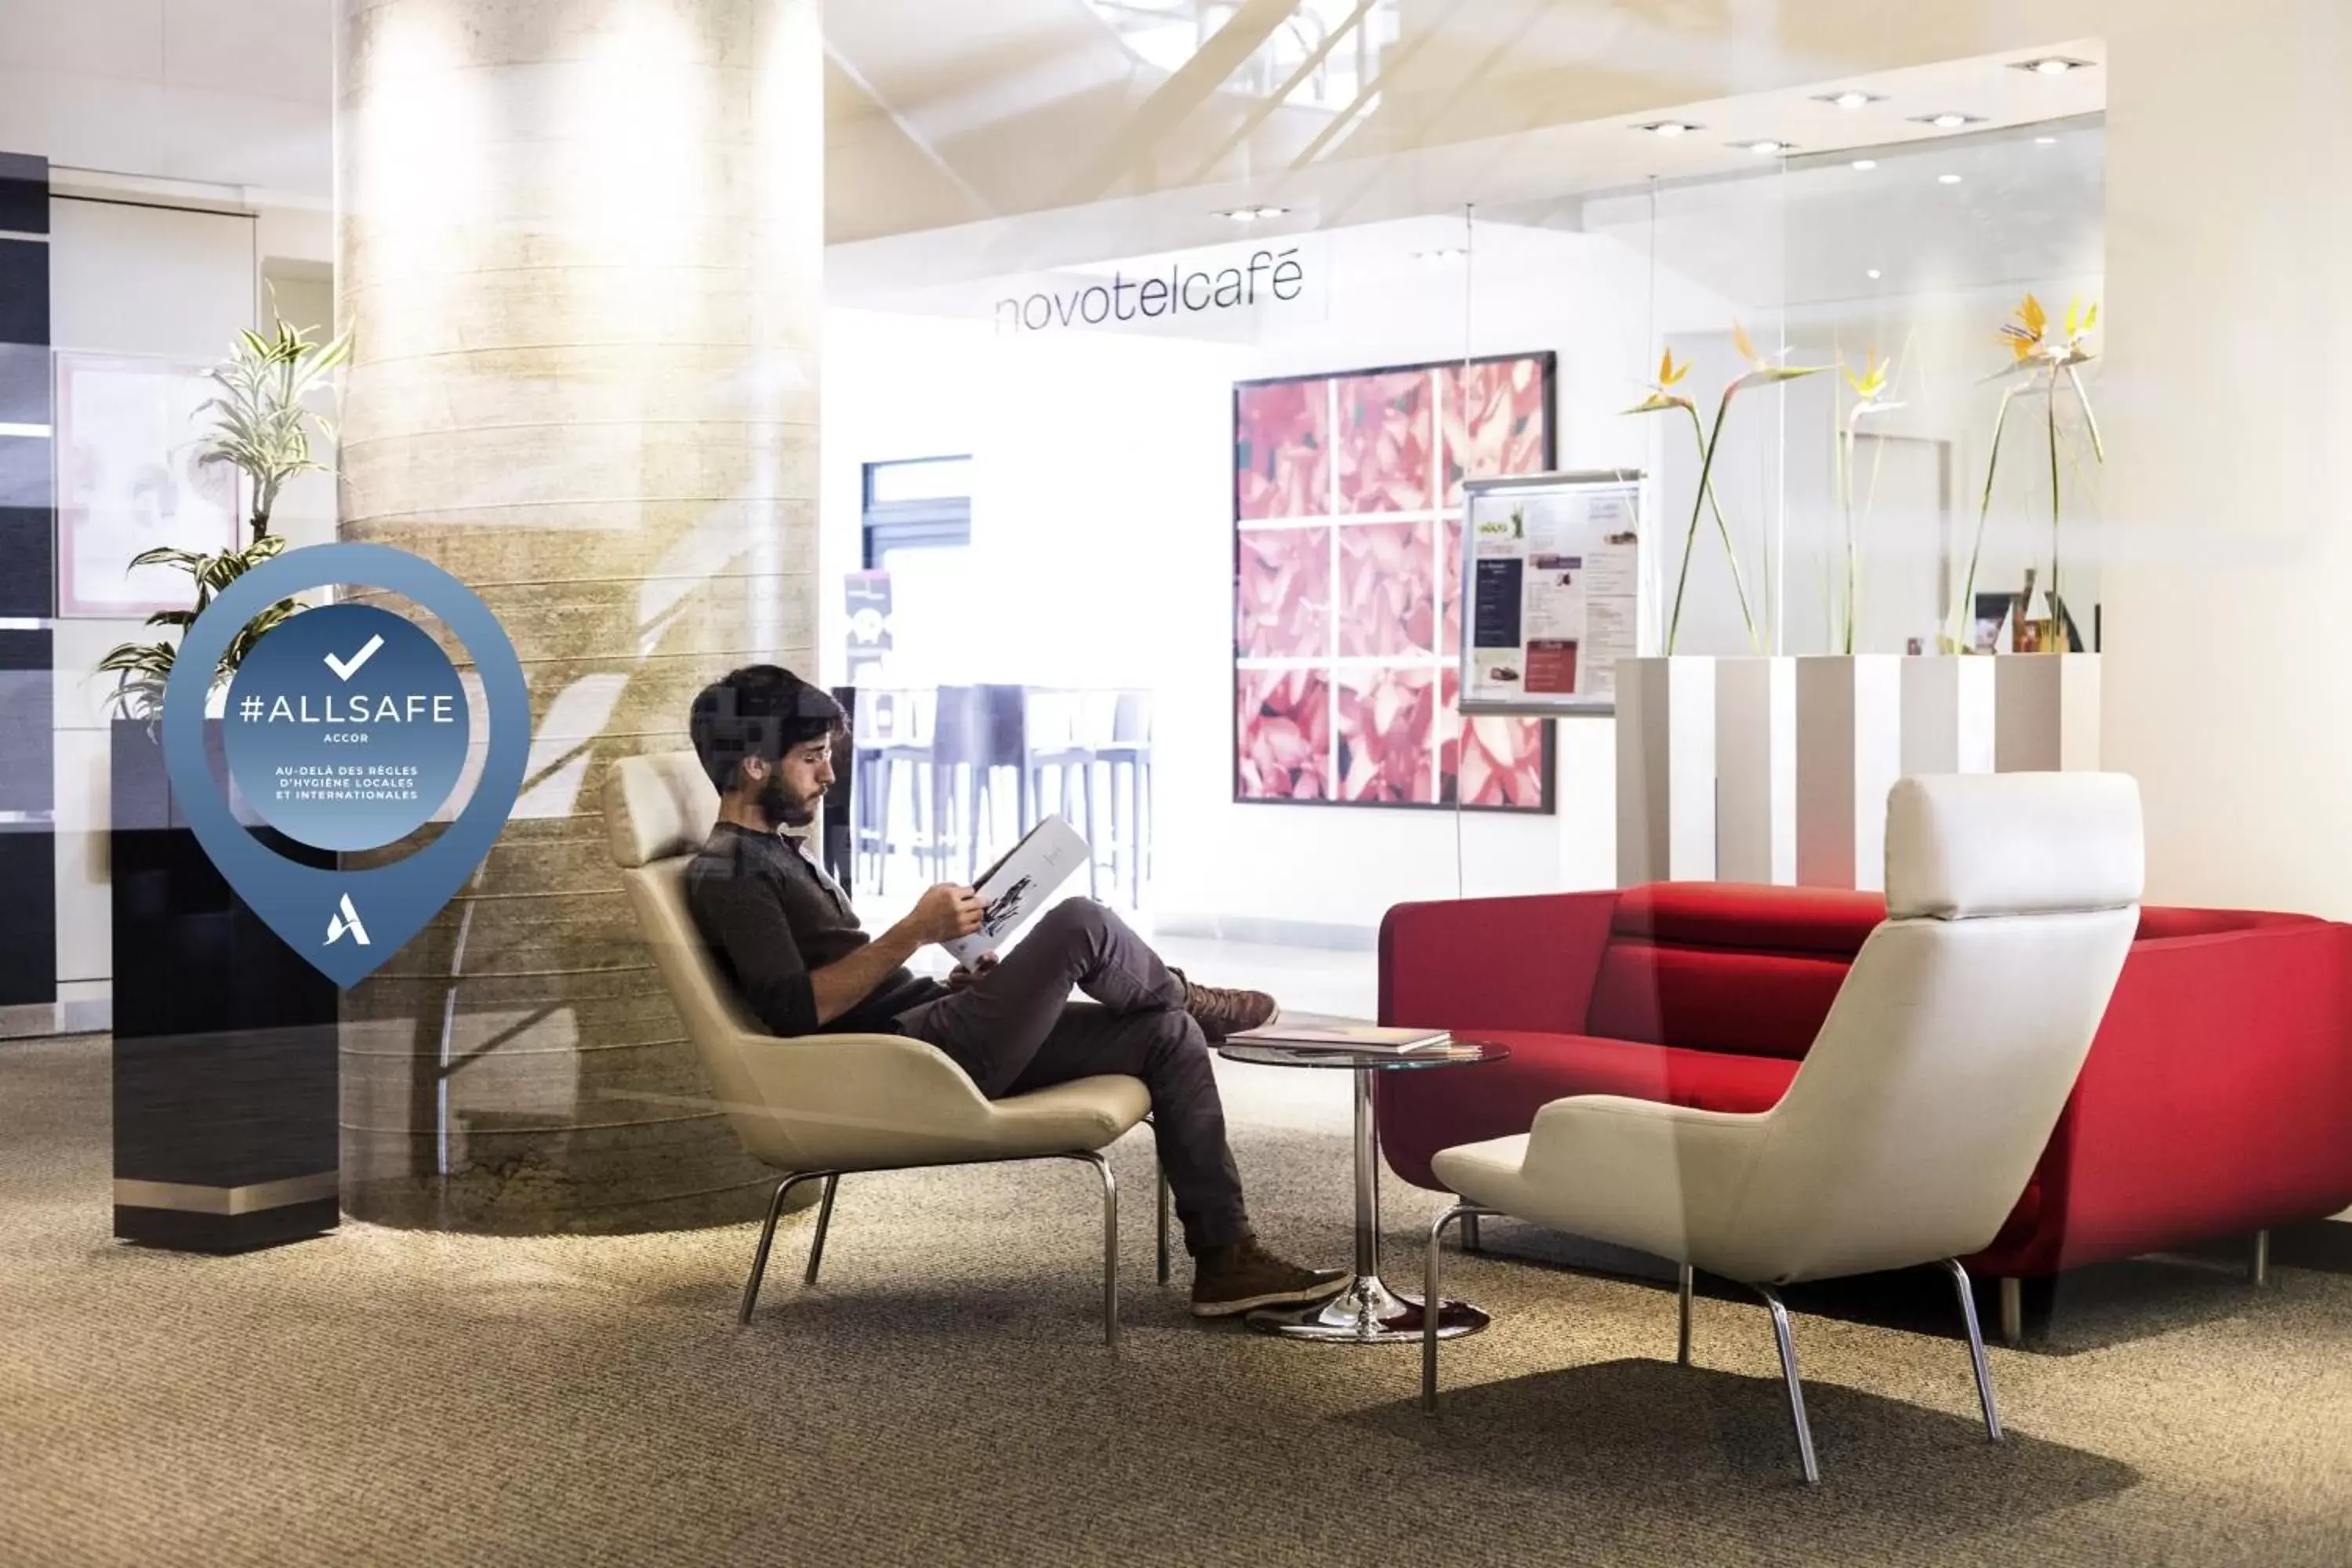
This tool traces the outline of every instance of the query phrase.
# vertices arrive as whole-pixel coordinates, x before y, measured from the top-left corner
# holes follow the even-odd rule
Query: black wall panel
[[[20,154],[0,153],[0,231],[25,234],[48,234],[48,169],[45,159]]]
[[[9,238],[0,240],[0,342],[47,345],[50,341],[49,268],[51,247],[44,241]]]
[[[0,153],[0,425],[16,428],[0,437],[0,621],[44,623],[54,611],[54,519],[50,345],[51,247],[40,237],[49,233],[47,169],[43,159]],[[0,626],[0,1008],[54,1004],[57,993],[53,632],[47,625]]]

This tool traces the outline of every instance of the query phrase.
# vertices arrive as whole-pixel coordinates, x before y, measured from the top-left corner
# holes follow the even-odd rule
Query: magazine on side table
[[[1224,1044],[1259,1044],[1299,1050],[1328,1049],[1339,1052],[1433,1053],[1451,1049],[1454,1042],[1450,1031],[1382,1026],[1369,1022],[1323,1015],[1296,1014],[1284,1016],[1265,1026],[1228,1036]]]

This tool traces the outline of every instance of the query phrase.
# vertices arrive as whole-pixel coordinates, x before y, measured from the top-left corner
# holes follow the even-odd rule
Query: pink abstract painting
[[[1437,610],[1433,526],[1432,522],[1348,524],[1339,529],[1339,589],[1337,617],[1339,654],[1343,657],[1391,657],[1434,653]]]
[[[1237,714],[1236,799],[1330,800],[1331,684],[1326,672],[1302,669],[1286,671],[1244,670],[1237,678]]]
[[[1464,479],[1541,473],[1553,467],[1552,354],[1265,381],[1240,384],[1234,395],[1235,799],[1538,812],[1552,810],[1547,720],[1464,716],[1458,711],[1458,660],[1464,626],[1462,509]]]
[[[1235,496],[1238,518],[1244,521],[1328,516],[1330,511],[1329,382],[1316,379],[1243,385],[1237,392],[1235,413]]]
[[[1538,811],[1545,804],[1548,770],[1545,764],[1544,720],[1509,717],[1477,717],[1465,721],[1459,710],[1459,675],[1449,669],[1443,678],[1441,708],[1438,715],[1440,795],[1442,802],[1475,807],[1503,807]]]
[[[1439,370],[1439,422],[1443,429],[1446,507],[1462,505],[1464,479],[1506,477],[1545,472],[1552,438],[1549,425],[1547,360],[1539,355],[1522,357]]]
[[[1337,456],[1340,512],[1356,515],[1428,510],[1432,505],[1431,448],[1434,437],[1431,411],[1433,383],[1429,370],[1345,377],[1338,381],[1339,434]]]
[[[1436,681],[1429,670],[1398,669],[1343,675],[1337,694],[1339,784],[1339,798],[1344,802],[1379,804],[1433,804],[1437,799],[1433,751],[1435,731]]]
[[[1445,521],[1441,526],[1444,550],[1439,566],[1439,600],[1442,607],[1439,650],[1447,654],[1462,647],[1462,595],[1465,574],[1463,565],[1465,540],[1463,521],[1458,516]]]
[[[1330,531],[1325,528],[1245,531],[1237,535],[1235,648],[1240,658],[1328,658],[1331,597]]]

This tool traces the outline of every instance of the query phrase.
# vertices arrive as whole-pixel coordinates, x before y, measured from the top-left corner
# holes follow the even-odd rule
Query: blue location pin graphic
[[[226,880],[297,953],[347,989],[389,960],[448,902],[494,845],[521,790],[531,731],[527,683],[510,641],[484,603],[446,571],[391,546],[342,542],[295,550],[248,571],[212,602],[185,633],[164,693],[162,724],[163,755],[177,801],[196,837]],[[483,771],[467,807],[432,844],[393,865],[358,872],[303,866],[270,852],[235,816],[207,766],[203,723],[211,679],[230,642],[251,619],[278,601],[324,584],[367,584],[396,593],[436,615],[473,657],[488,706],[488,748]],[[441,804],[463,763],[468,725],[462,688],[434,639],[404,618],[371,605],[337,604],[298,613],[257,639],[231,684],[226,741],[230,778],[267,820],[299,841],[344,851],[397,843]]]

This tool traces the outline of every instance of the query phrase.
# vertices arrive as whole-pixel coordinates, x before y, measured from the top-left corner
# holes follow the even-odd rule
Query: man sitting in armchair
[[[831,696],[777,666],[740,668],[703,690],[693,703],[689,728],[699,761],[721,795],[718,823],[686,872],[687,899],[701,935],[754,1015],[779,1037],[826,1032],[899,1034],[929,1043],[956,1062],[986,1097],[999,1099],[1100,1073],[1133,1076],[1148,1086],[1160,1158],[1195,1268],[1191,1310],[1203,1318],[1323,1300],[1345,1286],[1344,1271],[1304,1269],[1264,1249],[1251,1230],[1209,1056],[1209,1041],[1271,1021],[1276,1005],[1265,994],[1199,986],[1168,967],[1116,914],[1094,900],[1071,898],[1047,910],[1003,960],[952,973],[945,984],[911,974],[905,963],[921,947],[977,931],[984,907],[969,887],[931,887],[907,917],[877,936],[865,932],[842,888],[782,828],[807,826],[834,779],[832,758],[846,721]],[[1073,985],[1091,1001],[1071,1002]]]

